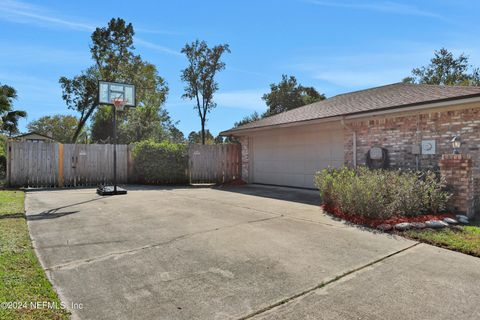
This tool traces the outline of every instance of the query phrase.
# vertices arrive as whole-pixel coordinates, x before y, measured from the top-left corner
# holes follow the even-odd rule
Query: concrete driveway
[[[324,215],[318,205],[317,192],[259,186],[247,186],[223,189],[195,188],[131,187],[126,196],[98,197],[93,189],[28,192],[26,202],[28,224],[35,249],[45,269],[64,302],[82,304],[82,309],[72,310],[74,318],[91,319],[383,319],[480,319],[480,259],[403,239],[352,227]]]

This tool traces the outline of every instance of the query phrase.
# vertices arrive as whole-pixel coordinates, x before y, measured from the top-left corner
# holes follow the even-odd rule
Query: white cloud
[[[29,93],[29,95],[35,95],[41,102],[41,99],[50,100],[52,97],[52,95],[56,95],[57,97],[61,97],[61,90],[60,86],[57,81],[41,78],[31,76],[20,73],[0,72],[0,83],[7,84],[17,89],[19,99],[22,99],[25,94]]]
[[[74,20],[66,17],[59,17],[47,10],[41,7],[24,2],[13,0],[2,0],[0,3],[0,17],[11,22],[45,24],[58,27],[66,27],[72,29],[84,31],[92,31],[96,28],[91,24]]]
[[[54,48],[38,45],[31,45],[11,44],[8,46],[4,46],[0,52],[0,66],[11,67],[14,65],[24,66],[28,64],[50,64],[54,65],[67,64],[83,64],[91,59],[88,51],[76,51]]]
[[[268,91],[268,89],[259,89],[255,90],[244,90],[228,91],[220,92],[215,95],[214,99],[218,106],[219,107],[226,107],[246,109],[252,110],[263,111],[266,109],[265,102],[261,98],[264,93]]]
[[[22,23],[61,28],[68,28],[74,30],[92,32],[95,28],[95,24],[78,21],[76,18],[70,17],[61,17],[57,14],[45,8],[25,2],[14,0],[0,0],[0,18],[14,23]],[[174,50],[142,39],[136,38],[136,44],[151,49],[164,53],[176,55],[181,55],[180,53]],[[143,32],[161,32],[158,30],[147,30],[143,29]]]
[[[310,0],[307,2],[317,5],[321,6],[339,8],[357,10],[364,10],[382,12],[398,14],[407,15],[430,17],[435,18],[439,18],[443,19],[443,17],[436,13],[422,10],[414,6],[393,2],[388,1],[380,2],[366,2],[362,3],[356,2],[339,2],[316,0]]]
[[[214,101],[217,105],[218,108],[224,108],[222,107],[241,109],[261,111],[265,111],[266,107],[265,102],[261,98],[264,93],[269,91],[267,89],[258,89],[256,90],[244,90],[224,91],[218,92],[214,94]],[[174,98],[167,100],[166,107],[186,107],[190,108],[194,106],[195,102],[187,99],[177,99]]]
[[[270,77],[267,74],[254,71],[247,70],[234,67],[228,66],[227,65],[227,70],[230,71],[241,73],[245,74],[258,76],[261,77]]]
[[[182,35],[182,33],[169,30],[152,29],[140,27],[135,27],[135,31],[141,33],[155,34],[166,35]]]
[[[338,86],[355,88],[364,87],[372,87],[401,81],[407,74],[405,74],[403,69],[389,69],[379,68],[381,69],[371,71],[357,70],[329,70],[316,72],[313,76],[313,78],[331,83]]]
[[[135,44],[137,44],[143,47],[147,48],[152,49],[159,52],[178,56],[182,56],[182,54],[181,53],[177,51],[164,46],[159,45],[142,39],[135,37]]]
[[[350,50],[356,53],[341,55],[334,53],[338,51],[346,51],[345,48],[331,48],[328,53],[324,51],[318,55],[296,57],[294,62],[284,66],[283,68],[307,74],[310,78],[319,80],[331,85],[337,86],[350,90],[398,82],[411,74],[412,69],[429,64],[435,50],[441,49],[437,43],[418,43],[410,41],[397,41],[389,44],[385,42],[383,50],[368,52]],[[456,56],[463,53],[471,57],[470,62],[475,66],[479,65],[478,60],[480,49],[471,42],[466,41],[471,45],[468,47],[464,47],[457,43],[448,43],[444,45]]]
[[[398,82],[410,74],[412,69],[419,66],[427,64],[432,56],[434,48],[426,44],[404,43],[397,43],[392,49],[373,52],[356,52],[352,54],[341,55],[335,54],[335,49],[325,55],[317,56],[297,57],[295,62],[285,67],[298,72],[303,72],[313,78],[338,87],[342,87],[347,90],[369,87]],[[399,46],[403,48],[410,48],[406,50],[393,50]]]
[[[25,128],[28,122],[41,116],[54,113],[72,113],[65,106],[61,98],[61,89],[57,81],[41,78],[19,73],[0,72],[0,83],[9,85],[17,89],[18,99],[14,101],[14,108],[20,110],[27,110],[27,119],[20,119],[20,128]]]

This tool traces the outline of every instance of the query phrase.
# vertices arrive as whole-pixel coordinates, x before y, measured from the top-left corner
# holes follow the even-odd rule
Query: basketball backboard
[[[99,100],[99,104],[106,105],[114,105],[115,100],[123,100],[126,107],[136,107],[135,86],[131,84],[120,83],[114,82],[100,81],[98,82],[99,94],[98,93]]]

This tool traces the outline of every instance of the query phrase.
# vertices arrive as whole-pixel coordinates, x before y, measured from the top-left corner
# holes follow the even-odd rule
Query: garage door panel
[[[313,172],[318,166],[317,161],[313,160],[306,160],[305,163],[305,171],[308,172]]]
[[[331,156],[337,158],[343,158],[344,150],[343,145],[338,145],[338,143],[333,143],[331,149]]]
[[[302,160],[297,160],[293,161],[288,161],[286,165],[286,167],[287,173],[296,174],[302,174],[302,176],[305,172],[305,168],[304,161]]]
[[[303,173],[301,174],[283,174],[278,176],[279,180],[279,185],[287,185],[300,186],[304,185],[304,175]]]
[[[339,168],[343,166],[344,164],[344,160],[342,159],[334,159],[333,161],[332,159],[331,165],[332,167]]]
[[[309,186],[309,184],[312,188],[315,187],[314,182],[314,174],[310,174],[312,175],[304,175],[304,184],[305,186]]]
[[[322,170],[323,169],[333,165],[333,161],[326,160],[328,161],[309,163],[307,167],[306,165],[305,172],[306,174],[310,174],[315,173]]]
[[[313,147],[308,147],[304,150],[303,154],[305,161],[308,161],[317,159],[320,153],[319,150],[317,150],[315,146],[311,146]]]
[[[340,128],[327,130],[325,129],[312,127],[302,130],[298,128],[281,129],[271,133],[253,137],[253,181],[259,183],[275,184],[280,185],[304,187],[314,187],[313,179],[315,173],[329,166],[333,166],[337,167],[343,165],[344,160],[343,141],[343,132]]]
[[[269,173],[273,172],[273,168],[272,163],[271,161],[257,161],[255,164],[255,172],[262,173]]]

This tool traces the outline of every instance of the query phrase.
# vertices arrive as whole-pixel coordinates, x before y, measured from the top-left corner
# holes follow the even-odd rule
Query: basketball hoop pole
[[[117,144],[116,121],[116,111],[117,107],[114,105],[113,106],[113,141],[113,149],[114,147],[113,154],[113,177],[114,189],[113,194],[117,196],[117,152],[116,148]]]

